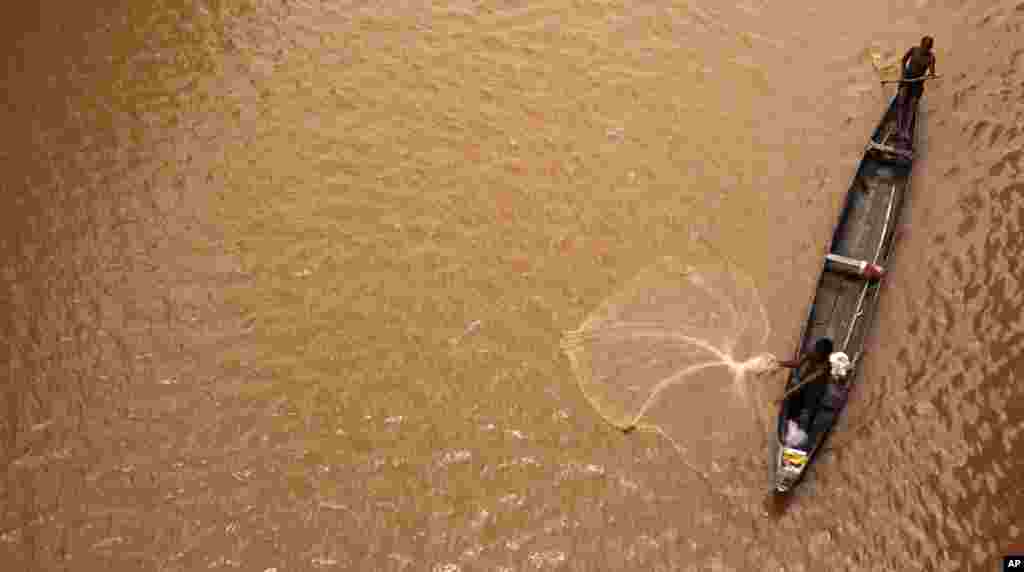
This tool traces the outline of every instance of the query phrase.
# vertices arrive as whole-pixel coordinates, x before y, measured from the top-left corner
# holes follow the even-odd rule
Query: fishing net
[[[761,374],[772,369],[769,354],[754,355],[765,343],[770,332],[766,313],[751,279],[727,262],[708,256],[698,259],[689,255],[686,260],[670,257],[662,258],[598,307],[578,329],[565,333],[562,344],[583,393],[605,420],[622,429],[656,430],[669,438],[690,463],[703,472],[741,451],[750,451],[751,432],[764,433],[767,420],[764,406],[768,391]],[[753,440],[761,446],[763,438]]]

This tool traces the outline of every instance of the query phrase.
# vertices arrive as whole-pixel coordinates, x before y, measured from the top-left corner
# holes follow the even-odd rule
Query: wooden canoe
[[[892,249],[899,216],[909,193],[913,156],[913,141],[897,145],[896,129],[898,97],[894,97],[869,142],[848,191],[834,232],[797,350],[797,356],[810,352],[817,340],[826,336],[834,342],[833,352],[844,352],[849,359],[851,368],[843,380],[828,374],[817,384],[828,383],[820,389],[826,396],[810,408],[800,400],[801,388],[785,399],[780,405],[774,443],[774,491],[781,494],[791,491],[803,478],[835,426],[846,404],[846,396],[859,380],[859,369],[871,320],[877,308],[881,284],[885,280],[870,272],[871,264],[884,269]],[[787,381],[786,392],[794,389],[800,381],[798,371],[794,370]],[[798,417],[805,410],[805,424],[794,432],[789,421]],[[910,134],[916,133],[917,113],[913,113]]]

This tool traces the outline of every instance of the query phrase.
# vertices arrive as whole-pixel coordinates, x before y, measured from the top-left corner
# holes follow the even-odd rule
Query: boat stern
[[[808,463],[809,455],[806,451],[788,447],[782,447],[779,453],[776,465],[775,486],[776,493],[786,493],[794,487],[799,480]]]

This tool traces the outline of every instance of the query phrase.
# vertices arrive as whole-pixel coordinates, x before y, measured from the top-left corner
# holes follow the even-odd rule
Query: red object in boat
[[[884,268],[878,265],[868,263],[864,268],[861,273],[867,278],[872,280],[881,278],[884,276],[885,272]]]

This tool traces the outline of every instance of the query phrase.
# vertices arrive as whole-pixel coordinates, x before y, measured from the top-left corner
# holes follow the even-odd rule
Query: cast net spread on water
[[[757,374],[771,369],[771,356],[753,353],[764,346],[770,332],[766,313],[751,279],[727,262],[708,258],[699,261],[665,257],[645,271],[592,312],[579,328],[566,333],[561,343],[584,395],[606,420],[619,428],[655,430],[669,438],[691,465],[703,472],[741,451],[749,450],[752,432],[762,433],[766,427],[765,402],[769,389]],[[761,446],[763,438],[753,440]]]

